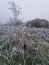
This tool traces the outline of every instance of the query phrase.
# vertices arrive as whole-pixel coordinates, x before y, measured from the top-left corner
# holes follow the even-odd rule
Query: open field
[[[0,64],[3,65],[7,65],[5,64],[10,65],[49,65],[49,29],[41,28],[36,28],[26,27],[22,27],[18,26],[20,27],[16,26],[0,26]]]

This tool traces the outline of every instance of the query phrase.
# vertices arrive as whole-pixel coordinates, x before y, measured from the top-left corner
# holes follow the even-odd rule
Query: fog
[[[12,12],[7,9],[9,8],[8,1],[13,1],[17,4],[22,8],[22,13],[20,17],[18,17],[24,21],[24,22],[28,20],[31,20],[36,18],[40,18],[49,20],[49,0],[0,0],[0,23],[6,23],[10,16],[12,16]]]

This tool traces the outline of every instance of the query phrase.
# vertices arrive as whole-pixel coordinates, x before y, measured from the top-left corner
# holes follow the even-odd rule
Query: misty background
[[[36,18],[40,18],[49,20],[49,0],[0,0],[0,23],[6,23],[10,17],[11,15],[12,17],[12,12],[8,9],[10,6],[8,3],[8,1],[12,1],[16,3],[16,5],[19,5],[22,9],[21,8],[22,13],[21,16],[18,17],[24,21],[24,22],[28,20],[31,20]]]

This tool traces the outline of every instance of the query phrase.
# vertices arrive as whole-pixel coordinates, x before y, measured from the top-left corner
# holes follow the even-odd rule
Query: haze
[[[31,20],[36,18],[40,18],[49,20],[49,0],[12,0],[17,3],[15,4],[18,4],[22,9],[22,15],[18,18],[23,19],[24,22],[28,20]],[[12,16],[12,12],[8,10],[9,4],[8,6],[8,1],[13,1],[11,0],[0,0],[0,23],[6,23],[10,16]]]

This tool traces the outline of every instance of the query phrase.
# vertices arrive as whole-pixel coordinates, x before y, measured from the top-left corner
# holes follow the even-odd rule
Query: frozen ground
[[[38,58],[38,61],[40,59],[41,62],[40,63],[36,63],[40,65],[49,65],[49,29],[46,29],[46,28],[31,28],[31,27],[21,27],[19,26],[19,27],[18,26],[0,26],[0,41],[3,41],[3,40],[6,41],[6,44],[8,42],[12,46],[12,54],[15,51],[16,52],[16,51],[20,51],[21,52],[22,51],[22,53],[24,53],[24,50],[25,50],[26,53],[28,53],[26,57],[29,55],[30,57],[32,57],[32,59],[35,58],[35,57]],[[38,52],[36,53],[35,57],[31,56],[31,54],[33,50],[31,49],[34,48]],[[27,50],[25,49],[24,50],[21,48],[21,46],[26,45],[27,46]],[[32,46],[32,44],[35,45],[35,47]],[[31,51],[31,53],[29,53],[29,49]],[[1,46],[0,46],[0,49],[1,49]],[[3,43],[3,45],[5,44]],[[13,42],[13,41],[15,41]],[[12,42],[12,44],[11,43]],[[12,41],[11,41],[12,40]],[[10,41],[10,42],[9,41]],[[13,43],[14,43],[14,44]],[[16,47],[15,46],[16,46]],[[26,51],[27,51],[27,52]],[[6,55],[6,54],[5,54]],[[33,55],[33,54],[32,54]],[[36,57],[37,56],[37,57]]]

